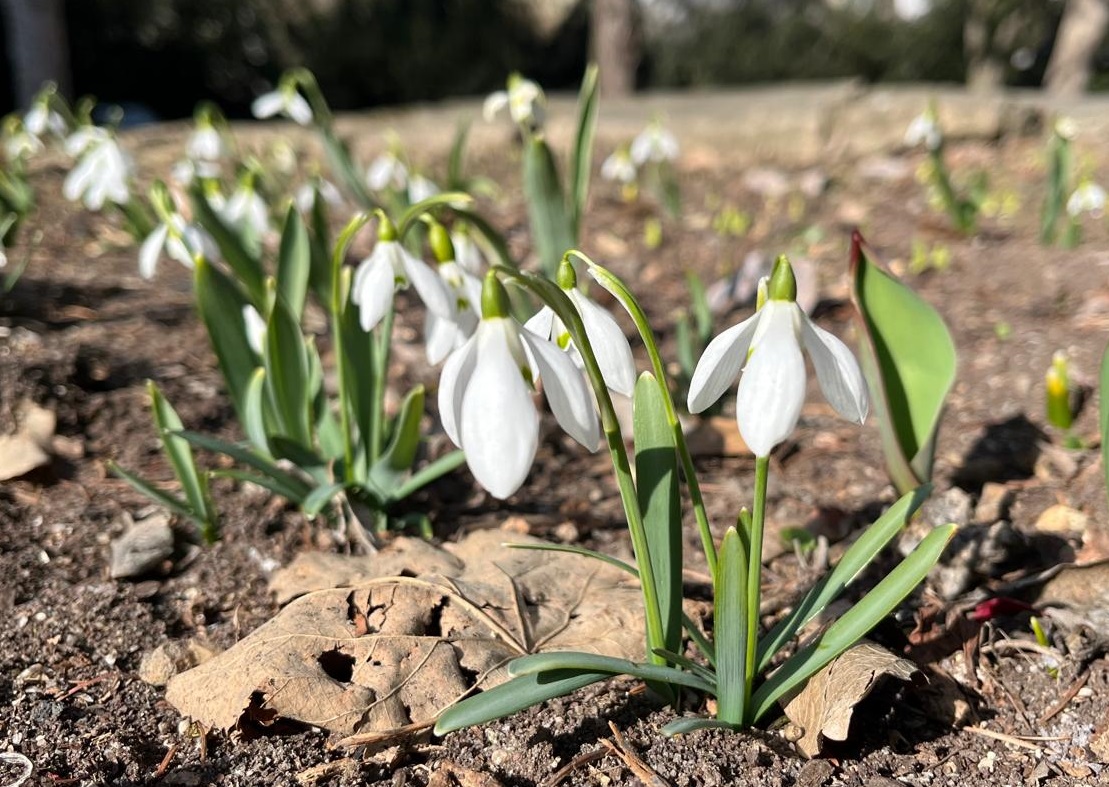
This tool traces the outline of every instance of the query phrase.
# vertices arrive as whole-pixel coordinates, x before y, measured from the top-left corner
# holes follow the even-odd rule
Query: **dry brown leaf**
[[[478,531],[450,548],[461,567],[452,575],[374,578],[351,588],[318,591],[289,603],[276,617],[215,658],[169,680],[166,698],[184,715],[209,727],[224,729],[290,720],[326,729],[339,735],[393,730],[412,723],[428,722],[476,685],[486,689],[507,679],[505,665],[518,655],[547,650],[576,650],[633,659],[642,658],[644,633],[639,585],[628,574],[582,556],[507,548],[501,542],[538,543],[536,539],[494,531]]]
[[[12,435],[0,436],[0,481],[17,478],[49,462],[51,446],[56,424],[55,413],[28,401],[20,406],[18,415],[19,427],[16,433]]]
[[[801,752],[810,758],[820,753],[823,739],[842,741],[847,740],[852,714],[855,707],[870,693],[881,677],[887,675],[908,681],[918,670],[916,665],[873,643],[861,642],[845,652],[813,676],[801,691],[785,706],[785,713],[792,723],[803,730],[803,735],[796,743]]]

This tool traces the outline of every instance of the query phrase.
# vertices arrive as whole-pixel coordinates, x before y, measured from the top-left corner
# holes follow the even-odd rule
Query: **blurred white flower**
[[[259,238],[265,235],[269,229],[269,210],[265,202],[250,183],[241,183],[223,207],[219,210],[221,218],[228,224],[241,230],[246,231]]]
[[[440,189],[433,181],[421,175],[417,174],[410,178],[408,184],[408,200],[411,205],[430,198],[440,193]]]
[[[486,261],[480,247],[467,231],[460,231],[456,229],[449,234],[454,248],[456,262],[466,271],[477,276],[481,276],[486,266]]]
[[[1077,124],[1075,120],[1068,116],[1061,116],[1056,118],[1053,127],[1053,132],[1062,139],[1068,140],[1072,140],[1077,136],[1078,130]]]
[[[64,138],[67,128],[67,124],[63,117],[56,111],[43,102],[36,102],[26,114],[23,123],[28,132],[40,138],[48,132],[59,138]]]
[[[3,137],[4,151],[8,161],[19,161],[42,150],[44,146],[37,136],[27,130],[25,126],[16,119],[14,123],[5,125]]]
[[[606,158],[602,164],[600,172],[602,177],[606,180],[624,184],[631,184],[637,181],[637,168],[628,148],[622,146]]]
[[[132,168],[131,160],[122,150],[115,139],[103,129],[87,126],[71,135],[66,142],[67,152],[79,157],[76,165],[67,176],[63,185],[63,195],[70,201],[82,200],[89,210],[100,210],[106,201],[124,205],[131,199],[128,183]]]
[[[474,333],[480,318],[480,304],[482,284],[480,278],[465,269],[455,259],[437,264],[437,272],[453,301],[453,313],[447,318],[428,310],[425,319],[425,337],[427,358],[430,364],[436,365],[442,361],[454,350],[461,346]]]
[[[641,166],[649,161],[657,163],[676,160],[680,151],[679,145],[675,136],[665,128],[657,120],[652,122],[633,139],[630,148],[630,157],[635,164]]]
[[[371,191],[381,191],[387,188],[392,188],[399,191],[405,189],[408,184],[408,169],[394,152],[390,151],[378,156],[372,161],[367,171],[366,182]]]
[[[1081,183],[1070,196],[1066,204],[1066,209],[1069,216],[1075,218],[1084,213],[1099,217],[1104,211],[1107,198],[1106,191],[1096,183],[1087,180]]]
[[[395,292],[413,285],[428,310],[448,320],[452,315],[451,296],[439,277],[426,263],[412,255],[396,240],[379,240],[370,255],[363,260],[355,271],[351,292],[351,299],[360,309],[360,323],[364,331],[370,331],[380,322],[392,302]]]
[[[160,223],[142,243],[139,253],[139,272],[143,279],[151,279],[154,275],[159,257],[164,252],[171,258],[191,269],[194,265],[194,255],[202,255],[210,259],[218,253],[214,242],[204,230],[197,226],[185,222],[184,218],[177,214],[172,214],[167,222]]]
[[[516,124],[537,127],[543,124],[545,113],[545,96],[542,90],[536,83],[514,73],[509,76],[506,90],[496,91],[486,98],[483,105],[483,118],[490,123],[501,111],[507,107],[511,118]]]
[[[942,143],[943,137],[935,115],[932,111],[928,110],[913,119],[907,129],[904,138],[904,144],[911,147],[923,144],[930,151],[938,150]]]
[[[257,118],[262,119],[272,117],[279,114],[288,118],[301,125],[310,125],[313,119],[311,107],[307,100],[295,89],[295,85],[289,85],[259,96],[251,103],[252,114]]]
[[[307,214],[312,210],[315,202],[317,192],[324,203],[333,207],[337,207],[343,205],[343,198],[337,187],[326,179],[317,177],[310,181],[302,184],[298,187],[294,195],[294,202],[299,212]]]
[[[252,304],[247,304],[242,307],[242,315],[246,337],[249,345],[259,356],[263,355],[267,328],[266,322]]]
[[[190,135],[186,148],[186,154],[189,159],[198,164],[203,163],[217,165],[227,152],[227,148],[221,135],[217,129],[210,124],[200,124]]]

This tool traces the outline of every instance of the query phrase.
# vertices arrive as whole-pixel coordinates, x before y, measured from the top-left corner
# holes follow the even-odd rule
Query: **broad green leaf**
[[[331,292],[332,263],[330,254],[331,244],[331,233],[329,225],[327,203],[316,188],[314,195],[309,224],[311,231],[309,237],[310,263],[309,283],[312,290],[321,303],[329,303]]]
[[[240,418],[245,434],[256,449],[268,455],[273,455],[268,439],[271,432],[271,421],[275,420],[275,416],[267,411],[269,400],[266,395],[266,373],[264,367],[256,367],[252,373],[243,398],[243,406]]]
[[[747,554],[739,534],[733,526],[726,532],[719,551],[716,581],[714,591],[714,642],[716,657],[718,719],[731,724],[741,724],[746,721],[747,705],[746,657],[747,645]]]
[[[544,274],[553,278],[564,253],[576,245],[571,219],[568,214],[556,164],[552,152],[544,139],[537,135],[527,139],[524,157],[524,189],[527,202],[533,241]]]
[[[171,512],[193,522],[199,526],[203,526],[203,523],[191,509],[186,502],[154,486],[143,478],[124,469],[113,461],[109,461],[107,466],[109,471],[126,482],[137,491],[151,499]]]
[[[570,173],[571,179],[569,199],[567,207],[570,213],[570,228],[573,239],[580,237],[581,219],[585,211],[591,175],[593,144],[597,120],[598,96],[598,68],[596,64],[589,64],[586,69],[580,89],[578,101],[578,123],[570,160]],[[567,246],[563,253],[571,247]]]
[[[810,589],[789,614],[784,617],[759,641],[758,656],[758,672],[764,670],[777,652],[805,626],[835,600],[860,572],[865,569],[902,529],[931,493],[931,485],[927,484],[903,496],[866,530],[844,554],[834,569]]]
[[[608,673],[612,675],[628,675],[652,682],[682,686],[712,694],[715,688],[712,683],[698,676],[665,665],[635,662],[625,659],[595,654],[567,651],[555,651],[524,656],[513,660],[508,667],[509,673],[515,677],[531,674],[554,673],[570,670],[586,673]]]
[[[196,219],[200,224],[212,237],[220,251],[222,259],[226,262],[240,283],[249,295],[252,304],[263,313],[266,300],[265,285],[265,276],[261,261],[246,245],[243,240],[232,228],[228,226],[212,207],[204,193],[203,185],[198,181],[190,191]]]
[[[611,673],[586,673],[570,670],[566,670],[556,673],[532,674],[519,677],[453,704],[441,714],[434,728],[434,735],[441,736],[450,732],[485,723],[516,713],[548,700],[566,695],[591,684],[612,677]]]
[[[290,203],[286,214],[277,261],[277,286],[279,296],[283,298],[298,323],[303,315],[312,262],[308,234],[303,222],[294,205]]]
[[[663,626],[663,641],[665,649],[674,652],[681,651],[682,573],[682,535],[677,452],[658,381],[647,371],[638,378],[634,391],[633,408],[633,429],[635,444],[636,490],[647,538]]]
[[[205,541],[212,544],[218,537],[218,527],[215,513],[209,506],[206,492],[189,443],[178,435],[183,425],[178,415],[152,380],[147,382],[147,387],[151,402],[153,416],[161,443],[190,508],[206,533]]]
[[[244,397],[258,359],[247,339],[242,310],[250,302],[239,286],[204,258],[197,258],[194,272],[196,300],[199,313],[207,331],[229,394],[241,421],[245,419]]]
[[[391,502],[400,501],[427,485],[462,466],[465,462],[465,457],[462,451],[456,450],[448,453],[421,468],[388,494],[386,498]]]
[[[1109,490],[1109,347],[1107,347],[1103,355],[1100,368],[1099,385],[1099,416],[1103,470],[1106,480],[1106,489]]]
[[[781,699],[788,696],[811,676],[861,639],[902,601],[923,580],[939,558],[957,529],[957,525],[949,524],[933,529],[908,556],[859,601],[837,620],[813,643],[801,649],[777,669],[754,693],[750,722],[755,723]]]
[[[936,436],[945,399],[955,379],[956,353],[952,338],[940,314],[909,288],[866,257],[861,236],[856,231],[852,243],[852,294],[862,322],[861,362],[873,400],[891,480],[903,495],[931,478]]]
[[[309,359],[298,321],[280,296],[274,302],[267,325],[264,358],[267,383],[275,405],[276,413],[284,434],[306,447],[311,445],[310,425],[309,418],[312,407],[312,395],[309,389]]]
[[[299,504],[312,490],[312,486],[302,478],[283,468],[267,457],[260,455],[248,447],[216,438],[206,434],[182,430],[180,437],[198,448],[225,455],[243,464],[248,465],[271,479],[273,484],[267,486],[288,499]]]
[[[371,474],[375,483],[385,489],[395,486],[410,469],[415,460],[420,440],[420,422],[424,413],[425,391],[423,385],[417,385],[408,392],[394,421],[390,442],[371,469]]]
[[[304,500],[301,507],[305,515],[312,517],[318,515],[343,489],[343,484],[335,483],[316,487]]]

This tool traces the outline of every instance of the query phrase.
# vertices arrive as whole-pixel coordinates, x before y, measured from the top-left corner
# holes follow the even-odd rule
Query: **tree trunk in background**
[[[636,73],[640,58],[640,50],[636,14],[636,0],[593,0],[591,22],[591,58],[599,65],[599,87],[602,97],[629,96],[635,89]]]
[[[1100,45],[1109,27],[1109,0],[1068,0],[1063,13],[1055,43],[1046,70],[1044,84],[1049,92],[1061,95],[1075,95],[1085,91],[1091,78],[1093,56]]]
[[[25,109],[45,81],[54,81],[67,96],[70,78],[63,0],[2,0],[8,50],[13,74],[15,103]]]

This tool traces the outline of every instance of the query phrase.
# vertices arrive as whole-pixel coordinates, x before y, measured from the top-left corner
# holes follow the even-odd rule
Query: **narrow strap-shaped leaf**
[[[465,462],[465,454],[459,450],[455,450],[426,465],[412,475],[386,497],[391,501],[400,501],[427,485],[462,466]]]
[[[956,353],[952,337],[939,313],[909,288],[867,258],[861,234],[855,232],[852,241],[852,296],[862,322],[861,362],[874,403],[889,474],[901,494],[908,492],[931,478],[935,439],[945,399],[955,379]]]
[[[827,607],[902,529],[931,493],[931,485],[926,485],[903,496],[864,532],[844,554],[833,570],[812,587],[788,615],[783,618],[760,640],[758,654],[758,669],[760,673],[768,666],[774,655],[806,625]]]
[[[241,420],[245,434],[256,449],[267,455],[273,455],[269,442],[269,436],[271,432],[271,422],[276,422],[276,417],[269,409],[269,400],[266,395],[266,370],[262,367],[256,367],[251,376],[243,400]]]
[[[532,674],[519,677],[453,704],[441,714],[434,728],[434,734],[439,735],[492,721],[526,709],[550,699],[567,695],[593,683],[612,677],[611,673],[603,672],[587,673],[565,669],[556,673]]]
[[[277,297],[274,302],[267,325],[264,357],[266,372],[266,381],[274,402],[279,422],[285,434],[307,448],[311,444],[309,417],[312,407],[312,395],[309,389],[309,359],[298,321],[281,297]]]
[[[379,460],[379,464],[394,474],[406,473],[415,461],[420,439],[420,422],[424,413],[425,391],[423,385],[416,385],[408,392],[393,423],[393,431],[389,442]]]
[[[754,693],[751,723],[756,722],[781,699],[788,696],[816,672],[857,642],[894,609],[922,581],[939,558],[957,529],[957,525],[949,524],[932,530],[909,555],[856,604],[837,620],[813,643],[804,647],[774,672]]]
[[[525,142],[524,163],[524,188],[527,201],[533,241],[544,274],[553,279],[564,253],[576,245],[575,237],[563,194],[556,163],[552,152],[544,139],[539,134],[531,137]]]
[[[331,233],[329,223],[327,203],[316,188],[313,193],[313,200],[309,220],[309,229],[310,270],[309,279],[310,287],[321,303],[329,303],[332,287],[332,268],[330,252],[331,246]]]
[[[568,209],[570,213],[571,233],[574,238],[580,237],[580,225],[586,206],[591,175],[593,145],[598,113],[598,76],[599,70],[596,64],[588,64],[581,85],[578,100],[578,121],[570,161],[570,173],[571,179]]]
[[[247,339],[242,310],[250,301],[239,286],[204,258],[198,258],[194,270],[196,301],[201,319],[205,326],[229,394],[240,420],[244,420],[244,399],[251,376],[257,363],[256,356]]]
[[[658,383],[651,373],[645,371],[636,382],[633,401],[633,429],[635,445],[636,485],[637,498],[642,512],[662,620],[664,649],[675,652],[681,649],[682,577],[682,536],[677,451]]]
[[[214,477],[227,478],[242,482],[253,484],[283,497],[300,507],[307,495],[299,494],[298,489],[288,486],[282,479],[259,472],[255,472],[236,468],[225,468],[212,471]]]
[[[663,726],[660,731],[665,737],[671,737],[692,732],[703,729],[717,729],[736,730],[738,725],[728,723],[718,719],[703,717],[688,717],[674,720]]]
[[[180,437],[199,448],[222,454],[250,467],[271,478],[280,488],[274,490],[283,496],[298,503],[311,492],[313,487],[302,478],[289,471],[284,469],[268,458],[258,454],[249,448],[201,433],[189,431],[181,431]]]
[[[509,673],[514,676],[570,670],[595,673],[604,672],[615,675],[629,675],[650,682],[683,686],[707,693],[712,694],[715,688],[712,684],[698,676],[665,665],[634,662],[630,660],[595,654],[565,651],[558,651],[523,656],[512,661],[509,665]]]
[[[319,126],[327,159],[332,170],[362,207],[369,210],[378,207],[377,203],[365,187],[361,174],[353,161],[348,147],[335,133],[329,122],[327,125]]]
[[[302,317],[307,294],[312,262],[307,230],[299,213],[291,202],[285,216],[278,256],[277,267],[277,290],[298,322]]]
[[[656,655],[661,656],[674,665],[696,675],[712,685],[716,685],[716,675],[712,670],[679,653],[660,648],[655,650]]]
[[[730,724],[744,724],[747,707],[746,655],[747,631],[747,556],[738,532],[733,526],[726,532],[719,552],[714,597],[714,643],[716,655],[718,718]]]
[[[189,443],[177,434],[184,428],[180,418],[153,381],[148,381],[147,386],[151,402],[153,416],[161,443],[190,508],[194,513],[195,518],[214,530],[216,517],[214,511],[210,510],[205,490]]]
[[[136,490],[173,513],[199,525],[203,524],[190,508],[186,502],[154,486],[149,482],[137,475],[126,470],[114,462],[109,461],[107,466],[109,471],[126,482]]]
[[[339,483],[333,483],[316,487],[301,503],[301,508],[306,516],[314,517],[319,514],[323,509],[327,505],[343,490],[344,485]]]
[[[465,190],[466,184],[464,173],[464,163],[465,151],[470,128],[470,120],[461,120],[457,125],[448,159],[447,178],[447,187],[451,190]]]
[[[197,221],[212,237],[220,251],[222,258],[229,266],[248,293],[253,304],[262,313],[265,302],[265,275],[261,260],[249,250],[241,237],[230,227],[224,221],[212,207],[204,193],[203,185],[198,181],[191,190],[192,203]]]

